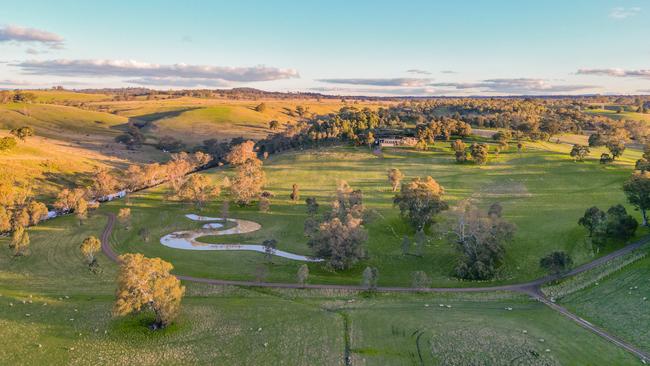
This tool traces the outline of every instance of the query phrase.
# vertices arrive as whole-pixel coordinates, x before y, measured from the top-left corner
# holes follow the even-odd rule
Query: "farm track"
[[[586,329],[615,345],[624,349],[645,361],[650,361],[650,354],[612,335],[569,311],[561,305],[557,304],[543,294],[541,290],[542,285],[579,274],[595,268],[611,260],[631,252],[650,242],[649,236],[606,255],[577,267],[570,271],[562,274],[547,276],[533,281],[517,284],[487,287],[443,288],[428,288],[418,289],[407,287],[377,287],[375,291],[382,292],[405,293],[421,292],[428,293],[461,293],[507,291],[526,294],[539,301]],[[329,285],[307,284],[303,285],[292,283],[276,283],[249,281],[222,280],[179,275],[175,276],[181,280],[192,282],[216,285],[222,285],[292,289],[322,289],[360,291],[366,290],[364,286],[344,285]],[[118,262],[118,256],[110,246],[110,238],[116,219],[115,214],[109,213],[107,223],[101,235],[102,252],[114,262]]]

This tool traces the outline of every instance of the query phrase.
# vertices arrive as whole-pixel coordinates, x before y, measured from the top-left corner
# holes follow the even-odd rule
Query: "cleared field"
[[[385,172],[395,166],[410,177],[431,175],[445,187],[447,200],[452,204],[462,198],[473,197],[484,207],[499,201],[504,208],[504,216],[519,226],[515,241],[506,247],[507,255],[503,270],[498,279],[484,284],[515,283],[540,277],[545,274],[539,267],[539,259],[553,250],[566,250],[578,265],[596,257],[585,239],[585,230],[576,224],[586,208],[595,205],[605,209],[614,204],[626,202],[620,186],[630,173],[639,152],[628,150],[620,161],[606,167],[597,162],[600,150],[592,151],[592,157],[584,163],[575,163],[568,155],[569,145],[549,143],[529,145],[521,155],[513,149],[483,167],[455,164],[447,143],[438,143],[432,151],[420,152],[401,148],[385,149],[383,158],[378,158],[365,148],[339,147],[288,153],[269,158],[265,165],[268,180],[267,189],[274,193],[269,213],[259,213],[255,207],[240,208],[232,204],[230,217],[252,220],[261,224],[263,229],[249,234],[200,238],[204,242],[258,244],[267,239],[278,239],[278,249],[305,255],[311,254],[303,234],[303,223],[306,216],[304,198],[315,195],[324,211],[334,193],[337,179],[347,180],[353,188],[361,188],[370,219],[366,226],[369,232],[367,245],[369,258],[351,270],[335,272],[324,270],[320,264],[309,264],[313,283],[360,284],[362,271],[367,265],[379,268],[379,284],[386,285],[410,286],[412,271],[423,270],[432,277],[434,286],[469,286],[474,284],[457,280],[451,275],[458,256],[452,246],[432,235],[421,256],[401,254],[402,235],[413,237],[413,230],[405,224],[392,204],[392,196]],[[174,202],[162,202],[163,188],[137,194],[132,200],[133,230],[118,229],[114,233],[113,244],[117,252],[139,251],[149,256],[161,257],[174,263],[179,273],[202,277],[244,280],[256,279],[260,267],[266,267],[265,279],[272,281],[294,282],[299,262],[276,258],[268,265],[262,254],[247,252],[220,252],[200,253],[164,247],[156,239],[173,231],[195,229],[201,224],[183,218],[184,214],[195,212],[192,206]],[[302,199],[298,204],[288,200],[292,183],[299,184]],[[200,214],[218,216],[221,202],[212,202]],[[136,233],[143,227],[150,228],[153,240],[144,244]],[[217,168],[209,173],[216,182],[232,172]],[[624,244],[620,243],[601,250],[602,255]]]
[[[61,217],[30,229],[32,255],[24,258],[11,258],[6,237],[0,239],[0,337],[8,340],[0,350],[0,363],[19,365],[61,364],[80,365],[93,364],[108,365],[211,364],[230,365],[253,364],[343,365],[347,347],[354,365],[410,365],[422,358],[426,364],[504,364],[549,365],[558,364],[627,365],[637,364],[638,360],[591,334],[536,302],[509,294],[437,295],[374,295],[292,290],[282,291],[209,286],[190,284],[178,322],[166,330],[153,333],[146,328],[148,313],[114,320],[109,314],[112,306],[116,266],[102,255],[98,257],[102,273],[92,274],[83,262],[77,245],[88,235],[99,235],[106,221],[103,213],[116,210],[118,206],[112,204],[102,208],[80,227],[72,217]]]

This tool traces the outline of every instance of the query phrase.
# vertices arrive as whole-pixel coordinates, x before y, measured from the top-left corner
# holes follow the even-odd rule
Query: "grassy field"
[[[646,255],[645,257],[612,274],[582,290],[569,294],[560,300],[567,308],[591,322],[610,331],[614,334],[646,350],[650,350],[650,334],[647,326],[650,322],[650,315],[648,308],[650,301],[650,256]]]
[[[420,356],[425,364],[463,365],[468,363],[497,365],[502,364],[550,365],[557,364],[630,365],[639,363],[635,358],[586,331],[538,303],[519,296],[506,294],[436,295],[373,295],[319,291],[246,289],[189,284],[181,315],[177,322],[166,330],[153,333],[145,327],[150,315],[144,314],[115,319],[110,316],[117,267],[100,254],[98,259],[102,273],[92,274],[83,263],[77,246],[88,235],[99,235],[106,222],[105,212],[117,210],[118,205],[111,204],[100,209],[80,227],[72,216],[59,218],[29,230],[32,241],[30,257],[12,258],[7,247],[7,239],[0,239],[0,335],[5,341],[0,348],[0,364],[28,365],[53,364],[141,365],[210,364],[230,365],[253,364],[343,365],[347,348],[354,365],[419,365]]]
[[[126,117],[135,122],[148,125],[144,130],[147,135],[156,138],[164,136],[172,136],[180,139],[191,146],[198,144],[209,138],[224,139],[239,137],[258,139],[266,137],[271,131],[268,124],[271,120],[277,120],[282,125],[296,121],[300,118],[293,112],[299,104],[308,109],[310,113],[325,114],[337,111],[345,104],[338,100],[254,100],[200,99],[201,98],[182,97],[184,98],[145,101],[141,100],[118,102],[102,102],[94,104],[107,108],[117,115]],[[357,106],[376,108],[382,104],[378,103],[365,102]],[[255,107],[264,101],[267,107],[263,112],[256,111]]]
[[[483,167],[455,164],[446,143],[439,143],[432,151],[422,152],[398,148],[385,150],[383,159],[376,157],[365,148],[339,147],[288,153],[270,158],[265,165],[268,181],[267,189],[274,193],[269,213],[259,213],[255,207],[242,208],[231,206],[231,217],[253,220],[262,224],[262,230],[244,235],[205,237],[200,240],[213,243],[259,243],[270,238],[278,239],[278,249],[310,255],[303,232],[303,222],[306,216],[304,198],[315,195],[324,211],[332,198],[338,178],[347,180],[353,188],[362,188],[370,219],[366,226],[369,232],[367,245],[369,258],[351,270],[336,272],[326,271],[321,264],[310,264],[313,283],[359,284],[362,270],[368,265],[378,267],[380,285],[410,286],[412,272],[418,270],[427,271],[435,286],[468,286],[476,284],[458,281],[451,275],[457,256],[452,246],[432,234],[422,256],[400,254],[403,234],[413,237],[413,230],[401,220],[397,209],[392,206],[392,194],[386,179],[387,168],[398,167],[409,177],[431,175],[445,187],[447,200],[452,204],[463,198],[472,197],[483,207],[499,201],[504,208],[504,216],[519,226],[515,241],[508,245],[505,265],[497,280],[483,284],[510,283],[530,280],[545,275],[538,265],[540,257],[554,250],[564,250],[570,253],[578,265],[596,257],[585,239],[585,230],[576,224],[586,208],[596,204],[604,210],[614,204],[626,202],[620,186],[630,173],[638,152],[629,149],[616,164],[604,166],[596,161],[601,151],[594,151],[588,162],[574,163],[568,155],[569,145],[549,143],[530,145],[524,153],[507,152]],[[167,248],[158,243],[157,238],[174,231],[198,228],[201,224],[187,219],[182,215],[196,211],[192,206],[175,202],[162,202],[164,187],[134,195],[132,202],[132,231],[121,227],[114,232],[112,242],[117,252],[138,251],[150,256],[158,256],[174,263],[179,273],[204,277],[249,280],[259,277],[260,267],[267,268],[265,278],[270,281],[293,282],[300,262],[276,258],[268,265],[262,254],[251,252],[198,252]],[[302,198],[298,204],[289,200],[290,187],[294,183],[299,184]],[[209,204],[201,213],[219,216],[220,201]],[[137,233],[143,227],[150,228],[153,240],[144,244]],[[209,172],[214,181],[219,181],[230,172],[219,169]],[[600,255],[624,244],[620,243],[605,248]]]
[[[618,113],[615,111],[607,109],[596,109],[594,110],[585,110],[586,114],[587,113],[604,116],[615,119],[623,119],[650,122],[650,114],[637,113],[637,112],[624,111],[620,113]]]

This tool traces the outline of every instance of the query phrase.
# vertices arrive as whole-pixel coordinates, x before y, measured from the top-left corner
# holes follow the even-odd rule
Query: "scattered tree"
[[[147,258],[140,254],[124,254],[119,257],[120,263],[120,268],[118,279],[117,299],[113,311],[116,316],[122,316],[147,309],[153,310],[156,318],[150,329],[163,328],[170,324],[178,315],[182,298],[186,289],[175,276],[169,272],[174,268],[171,264],[159,258]]]
[[[415,271],[412,275],[412,287],[418,289],[422,289],[430,287],[432,281],[426,273],[427,272],[421,271]]]
[[[487,162],[489,153],[488,146],[483,143],[473,143],[470,147],[470,154],[474,162],[479,165],[483,165]]]
[[[393,203],[399,206],[401,215],[409,221],[416,230],[422,230],[428,225],[434,222],[435,216],[442,211],[446,210],[448,207],[447,203],[442,200],[444,189],[431,177],[429,176],[424,179],[419,178],[415,178],[409,183],[402,184],[401,192],[396,195]]]
[[[12,235],[12,239],[10,245],[13,250],[15,256],[24,256],[28,254],[30,240],[29,236],[27,232],[22,225],[15,228],[15,229]]]
[[[298,201],[300,196],[299,189],[298,185],[294,183],[292,186],[292,192],[290,195],[290,197],[293,202],[297,202]]]
[[[80,247],[82,254],[86,260],[88,264],[92,266],[96,261],[95,255],[101,248],[101,243],[99,239],[94,236],[91,236],[84,239]]]
[[[401,182],[404,177],[404,175],[399,169],[395,168],[391,168],[388,172],[388,179],[391,185],[393,193],[397,191]]]
[[[455,158],[457,163],[463,163],[467,161],[467,154],[468,156],[466,145],[462,140],[458,139],[451,144],[451,148],[454,150],[455,154]]]
[[[590,150],[588,146],[581,145],[577,144],[574,144],[571,151],[570,152],[570,156],[574,158],[575,161],[583,161],[586,156],[590,153]]]

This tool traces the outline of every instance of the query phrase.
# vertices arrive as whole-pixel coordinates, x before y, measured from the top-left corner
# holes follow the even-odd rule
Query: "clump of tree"
[[[388,178],[390,185],[391,183],[392,191],[396,192],[398,189],[404,176],[404,175],[399,169],[395,168],[391,168],[388,172]]]
[[[113,310],[114,315],[121,316],[145,310],[152,310],[155,316],[155,320],[149,327],[154,330],[166,327],[176,318],[180,310],[181,301],[185,291],[185,287],[180,282],[171,272],[173,265],[159,258],[148,258],[140,254],[124,254],[119,257],[120,267],[118,278],[118,287],[116,293],[116,300]]]
[[[456,162],[459,163],[463,163],[467,161],[468,160],[468,156],[466,144],[461,140],[457,139],[451,144],[451,148],[454,150]]]
[[[601,247],[605,245],[609,239],[622,241],[626,241],[633,237],[638,225],[637,220],[632,216],[628,214],[626,210],[622,205],[618,204],[611,207],[605,212],[594,206],[587,209],[582,217],[579,219],[578,224],[587,229],[592,243],[596,246],[596,250],[599,251]]]
[[[34,135],[34,130],[32,127],[26,126],[22,126],[24,127],[15,128],[10,130],[10,134],[14,136],[22,141],[25,141],[27,137],[30,137]]]
[[[444,192],[444,188],[437,183],[432,177],[428,176],[423,179],[419,177],[412,179],[410,182],[402,184],[401,191],[394,197],[394,204],[399,207],[401,216],[407,220],[417,231],[422,230],[427,226],[433,223],[436,215],[448,208],[448,204],[442,199]]]
[[[553,274],[557,274],[562,272],[570,268],[573,264],[573,260],[566,252],[562,251],[554,251],[549,254],[545,256],[540,259],[540,267],[544,269]]]
[[[575,161],[584,161],[585,157],[590,153],[590,150],[588,146],[586,146],[578,144],[574,144],[571,151],[570,152],[570,156],[574,158]]]
[[[501,210],[492,210],[485,212],[476,207],[470,200],[464,200],[451,210],[449,220],[442,228],[442,232],[447,234],[448,239],[458,251],[460,257],[455,269],[455,275],[460,278],[470,280],[487,280],[493,278],[502,264],[505,253],[505,245],[513,239],[517,227],[504,219],[501,215]]]
[[[483,143],[473,143],[470,147],[470,154],[475,164],[482,165],[486,164],[489,156],[489,152],[488,145]]]
[[[367,233],[363,227],[363,219],[364,207],[362,201],[362,195],[360,190],[353,190],[345,181],[341,181],[338,185],[336,196],[331,205],[331,209],[319,220],[314,217],[308,218],[305,225],[306,233],[309,239],[308,244],[314,251],[316,256],[325,259],[327,265],[336,270],[349,269],[365,256],[365,250],[363,246],[367,239]],[[315,200],[313,200],[311,211],[315,212],[317,208],[314,208]]]
[[[650,171],[650,144],[646,144],[644,147],[644,151],[641,158],[637,160],[635,165],[635,169],[640,171],[643,172]]]

